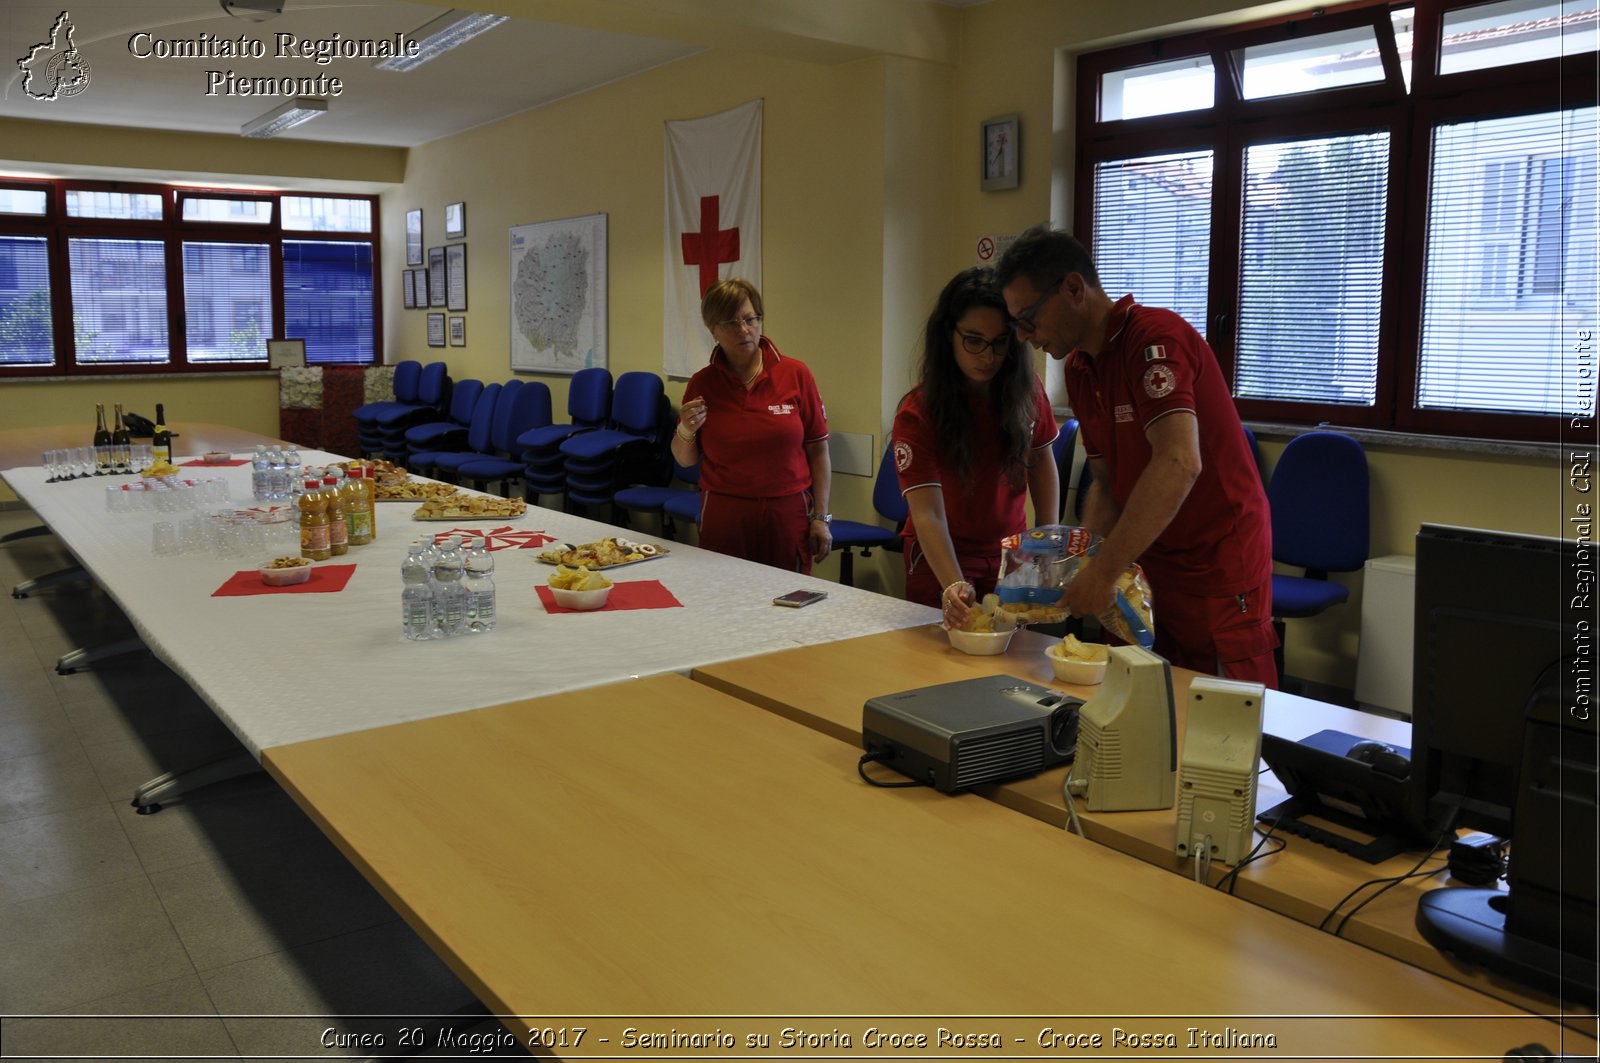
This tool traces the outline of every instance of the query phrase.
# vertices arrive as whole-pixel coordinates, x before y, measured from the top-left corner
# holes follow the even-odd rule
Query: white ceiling
[[[291,131],[296,139],[413,147],[696,53],[698,45],[517,18],[406,74],[374,69],[370,60],[341,58],[321,67],[312,61],[274,58],[275,33],[292,33],[302,39],[383,38],[420,28],[448,8],[389,0],[287,0],[284,14],[260,24],[231,17],[213,0],[0,0],[0,117],[238,135],[241,125],[285,102],[282,97],[206,95],[208,70],[235,70],[241,77],[336,76],[344,81],[342,94],[329,100],[329,112]],[[17,61],[46,39],[64,7],[75,28],[73,42],[90,67],[90,83],[79,95],[49,101],[33,100],[23,90]],[[143,30],[155,38],[194,41],[202,36],[259,39],[269,51],[266,59],[135,58],[129,38]]]

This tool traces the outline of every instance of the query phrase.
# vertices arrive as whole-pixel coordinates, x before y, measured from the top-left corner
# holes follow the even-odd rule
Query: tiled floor
[[[146,652],[125,656],[68,677],[55,674],[56,657],[74,648],[130,637],[133,631],[116,605],[89,584],[52,588],[20,601],[5,593],[18,581],[66,566],[70,559],[54,536],[38,536],[0,545],[0,1016],[5,1055],[139,1056],[329,1056],[362,1052],[321,1047],[324,1029],[363,1030],[362,1021],[334,1016],[446,1014],[474,1006],[473,997],[264,773],[212,787],[145,817],[128,805],[135,785],[207,755],[238,750],[238,743],[186,685]],[[0,535],[38,523],[27,509],[0,511]],[[123,1016],[64,1019],[55,1015]]]

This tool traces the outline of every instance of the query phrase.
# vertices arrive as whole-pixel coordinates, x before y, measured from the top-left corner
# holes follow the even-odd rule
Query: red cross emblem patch
[[[1158,362],[1149,366],[1143,376],[1143,383],[1144,389],[1149,397],[1158,399],[1167,396],[1175,390],[1176,384],[1171,368],[1167,365]]]

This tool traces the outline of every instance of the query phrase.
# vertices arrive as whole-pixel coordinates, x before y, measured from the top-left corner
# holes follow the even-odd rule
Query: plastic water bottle
[[[301,457],[297,449],[293,445],[284,451],[284,462],[289,486],[286,496],[291,498],[302,490],[304,475]]]
[[[402,621],[404,635],[411,640],[427,640],[435,637],[434,598],[431,582],[431,575],[424,556],[425,546],[419,543],[412,546],[402,566]]]
[[[492,553],[487,549],[486,540],[480,539],[469,551],[464,561],[466,596],[466,630],[470,633],[483,633],[493,630],[495,624],[496,602],[496,592],[493,578],[494,560]]]
[[[259,502],[266,501],[270,498],[271,483],[271,473],[265,444],[258,444],[255,448],[254,455],[252,459],[252,490],[254,499]]]
[[[460,536],[451,536],[444,546],[439,549],[433,565],[435,624],[441,637],[450,637],[464,633],[466,629],[466,588],[463,577],[464,570]]]
[[[283,452],[279,447],[273,446],[268,453],[269,473],[269,500],[280,501],[290,498],[293,493]]]

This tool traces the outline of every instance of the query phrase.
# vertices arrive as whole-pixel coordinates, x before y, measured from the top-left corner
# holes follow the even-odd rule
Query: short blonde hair
[[[755,315],[764,318],[763,302],[760,294],[753,284],[741,278],[730,278],[712,285],[703,295],[701,309],[703,322],[709,330],[720,323],[734,318],[743,302],[748,299]]]

